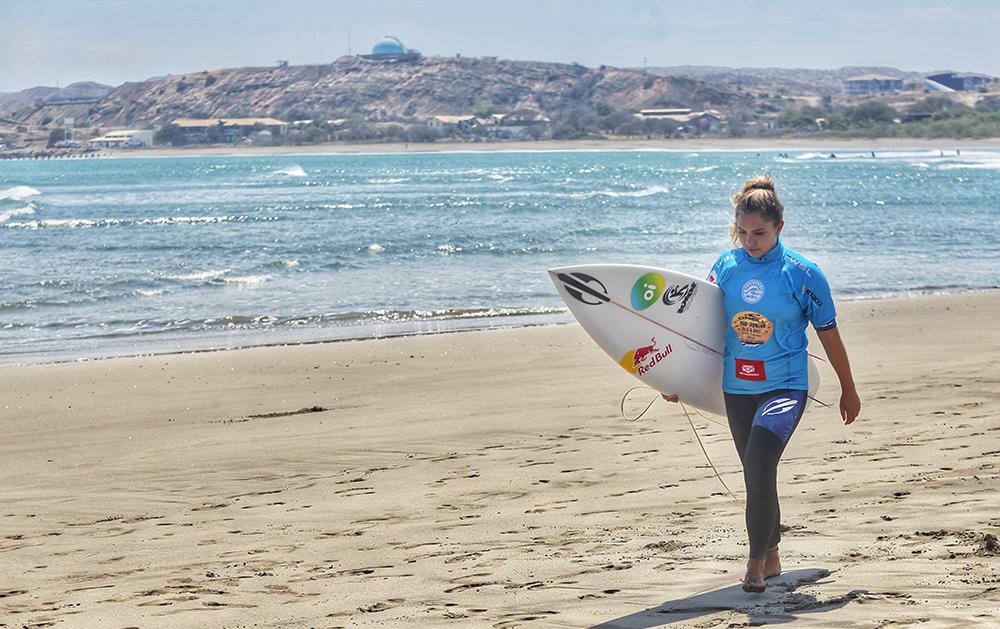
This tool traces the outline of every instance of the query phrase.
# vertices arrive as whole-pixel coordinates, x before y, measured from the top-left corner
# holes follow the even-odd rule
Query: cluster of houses
[[[958,73],[951,72],[925,76],[924,80],[925,86],[931,92],[986,91],[988,82],[996,79],[987,75],[975,73]],[[843,83],[844,93],[858,95],[898,92],[902,91],[904,87],[902,78],[875,74],[868,74],[845,79]]]
[[[492,139],[511,140],[539,138],[551,127],[551,119],[538,111],[521,110],[505,114],[475,115],[436,115],[421,123],[448,133],[456,132],[461,135],[476,133]],[[182,144],[235,143],[251,136],[258,138],[288,135],[289,131],[311,125],[313,120],[300,120],[289,123],[275,118],[259,118],[175,119],[170,123],[178,128]],[[633,114],[641,120],[666,121],[676,123],[678,131],[691,134],[711,132],[723,123],[723,115],[716,110],[696,111],[689,109],[645,109]],[[92,149],[117,149],[150,147],[154,145],[154,130],[116,130],[88,141],[87,146]],[[327,121],[335,127],[345,125],[345,119]]]

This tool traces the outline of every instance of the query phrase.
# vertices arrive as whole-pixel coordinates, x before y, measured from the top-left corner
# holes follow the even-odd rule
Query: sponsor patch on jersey
[[[806,295],[807,295],[816,307],[822,307],[824,302],[818,295],[810,289],[807,285],[803,284],[801,291]]]
[[[764,361],[756,360],[752,360],[736,359],[736,377],[743,380],[760,381],[766,380],[766,375]]]
[[[746,282],[743,286],[741,292],[741,296],[744,301],[749,304],[753,304],[758,302],[764,297],[764,284],[759,280],[753,279]]]
[[[756,346],[767,342],[773,334],[774,326],[771,321],[759,313],[751,311],[742,311],[735,314],[731,320],[731,325],[741,343],[748,346]]]

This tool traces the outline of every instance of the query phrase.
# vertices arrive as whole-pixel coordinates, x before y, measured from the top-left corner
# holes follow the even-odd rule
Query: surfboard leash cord
[[[683,402],[679,402],[691,429],[709,465],[720,483],[734,502],[739,505],[741,509],[746,510],[745,503],[738,498],[725,482],[710,457],[693,422],[688,408]],[[621,415],[626,421],[633,422],[643,417],[656,401],[660,394],[653,398],[639,414],[634,417],[630,417],[625,413],[624,404],[629,394],[633,391],[641,388],[652,389],[645,385],[636,385],[627,390],[621,400]],[[727,426],[719,421],[706,416],[696,408],[692,409],[705,420],[723,426]]]

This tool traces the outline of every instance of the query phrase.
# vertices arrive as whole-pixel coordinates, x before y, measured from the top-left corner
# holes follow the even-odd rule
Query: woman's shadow
[[[743,592],[739,584],[667,602],[655,607],[594,625],[591,629],[642,629],[669,625],[673,623],[723,611],[732,611],[746,613],[751,624],[774,624],[792,622],[797,618],[796,613],[819,613],[839,608],[868,594],[866,590],[854,590],[844,595],[821,601],[813,596],[794,592],[802,585],[816,583],[833,574],[827,569],[801,569],[787,572],[767,580],[767,592],[760,594],[750,594]]]

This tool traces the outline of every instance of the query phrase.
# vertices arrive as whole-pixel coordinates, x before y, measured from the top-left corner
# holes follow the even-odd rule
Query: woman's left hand
[[[850,425],[856,419],[860,412],[862,404],[856,391],[843,392],[840,401],[840,412],[845,425]]]

